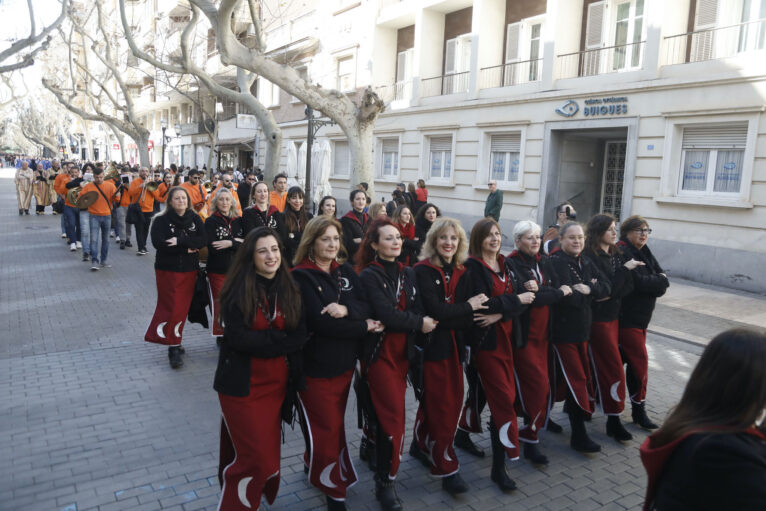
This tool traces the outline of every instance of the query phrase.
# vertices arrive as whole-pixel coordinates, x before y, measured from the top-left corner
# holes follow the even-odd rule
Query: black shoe
[[[498,431],[491,419],[489,424],[492,452],[492,461],[491,480],[497,484],[502,491],[511,491],[516,489],[517,485],[509,476],[505,465],[506,455],[505,449],[500,440]]]
[[[30,214],[28,209],[25,209],[24,211],[26,215],[29,215]]]
[[[396,494],[395,485],[395,481],[382,479],[379,475],[376,474],[375,479],[375,493],[376,499],[380,502],[381,506],[384,511],[399,511],[403,509],[402,503]]]
[[[179,345],[177,346],[179,350],[179,352],[182,354],[186,354],[185,349],[183,345]]]
[[[170,346],[168,350],[169,363],[171,368],[175,369],[179,368],[183,365],[183,361],[181,357],[181,351],[180,347],[176,346]]]
[[[133,247],[132,242],[131,244],[130,240],[126,240],[125,242],[125,246],[128,247]]]
[[[124,242],[120,242],[119,246],[120,250],[124,250],[126,246],[126,243]]]
[[[484,450],[480,448],[472,441],[468,432],[458,429],[455,435],[454,442],[454,446],[459,448],[476,457],[483,458],[485,454]]]
[[[659,426],[651,421],[647,415],[645,409],[645,403],[632,403],[632,419],[634,423],[645,429],[649,430],[653,430],[658,428]]]
[[[549,417],[547,423],[546,427],[546,431],[553,433],[559,434],[563,433],[563,429],[562,426],[555,422],[550,418]]]
[[[607,419],[606,432],[607,436],[615,438],[616,441],[624,442],[629,441],[633,438],[632,434],[627,431],[622,424],[619,416],[614,416],[610,415]]]
[[[584,422],[583,412],[575,404],[569,408],[569,417],[572,430],[570,445],[575,451],[586,453],[596,453],[601,450],[601,446],[592,440],[587,434]]]
[[[469,488],[467,484],[459,474],[456,473],[449,476],[442,478],[442,489],[452,495],[456,495],[461,494],[468,492]]]
[[[19,216],[23,216],[24,212],[23,213],[23,209],[19,209],[18,212],[19,210]]]
[[[333,499],[326,495],[327,509],[329,511],[343,511],[347,509],[345,505],[345,501],[341,501]]]
[[[82,259],[83,262],[88,262],[90,259],[89,255],[84,253]]]
[[[546,465],[550,462],[547,457],[541,453],[538,447],[538,444],[532,443],[524,442],[523,454],[525,459],[527,459],[535,464],[542,465]]]
[[[427,455],[421,450],[413,438],[409,451],[409,455],[421,462],[426,468],[430,468],[431,464],[429,459]]]

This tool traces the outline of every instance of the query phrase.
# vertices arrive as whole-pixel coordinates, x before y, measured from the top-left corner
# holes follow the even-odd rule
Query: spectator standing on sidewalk
[[[494,179],[489,182],[489,188],[490,192],[486,200],[484,212],[484,216],[493,218],[497,222],[499,222],[501,210],[503,205],[503,192],[497,189],[497,183]]]
[[[116,188],[112,181],[105,182],[104,169],[96,168],[93,172],[93,182],[87,183],[82,189],[81,194],[95,191],[98,195],[96,200],[88,207],[90,235],[90,241],[91,271],[97,271],[101,268],[108,268],[112,267],[107,262],[109,243],[109,234],[111,223],[112,200],[116,195]],[[99,234],[101,240],[100,261],[99,258]]]

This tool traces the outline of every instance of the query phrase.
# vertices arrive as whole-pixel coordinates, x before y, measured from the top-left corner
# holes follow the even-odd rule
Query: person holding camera
[[[127,211],[130,204],[129,188],[132,180],[131,171],[130,167],[125,166],[120,169],[120,182],[117,188],[117,193],[115,206],[116,226],[116,239],[122,251],[126,247],[132,247],[130,236],[131,224],[126,222]]]
[[[576,220],[576,212],[574,208],[568,201],[559,205],[556,209],[556,223],[550,226],[543,235],[543,250],[546,255],[550,255],[554,250],[560,246],[559,241],[559,229],[568,222]]]

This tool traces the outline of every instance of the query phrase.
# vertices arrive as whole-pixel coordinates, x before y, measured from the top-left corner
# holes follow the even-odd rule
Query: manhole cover
[[[48,226],[40,225],[33,225],[31,226],[26,226],[25,228],[29,230],[45,230],[50,228]]]

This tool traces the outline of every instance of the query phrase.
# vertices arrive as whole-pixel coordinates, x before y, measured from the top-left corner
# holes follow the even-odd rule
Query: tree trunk
[[[141,167],[150,167],[150,160],[149,156],[148,141],[149,137],[148,132],[143,134],[139,134],[136,142],[138,150],[140,163]]]
[[[275,177],[279,172],[279,168],[281,155],[282,139],[282,131],[275,125],[270,127],[262,124],[266,145],[266,151],[263,170],[264,181],[268,183],[272,183]]]
[[[374,122],[356,123],[353,129],[347,129],[343,127],[348,139],[351,156],[351,163],[352,167],[350,177],[352,188],[362,181],[368,183],[368,194],[373,202],[375,202],[375,197],[373,167],[373,134]]]
[[[86,139],[87,155],[86,160],[95,159],[95,152],[94,154],[92,139],[90,135],[90,128],[88,120],[83,120],[84,131],[84,135]]]

